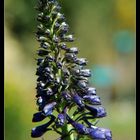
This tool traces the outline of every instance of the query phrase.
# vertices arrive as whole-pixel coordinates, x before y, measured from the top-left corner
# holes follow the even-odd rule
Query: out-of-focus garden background
[[[63,8],[63,11],[71,28],[71,32],[75,33],[76,40],[74,44],[80,49],[80,56],[85,57],[89,60],[88,67],[92,69],[93,75],[90,80],[92,85],[97,88],[97,94],[101,97],[102,103],[105,107],[109,115],[99,121],[98,126],[106,127],[111,129],[113,133],[113,140],[135,140],[135,128],[136,124],[135,119],[135,75],[135,14],[136,7],[135,4],[135,0],[61,0],[61,4]],[[35,74],[36,70],[36,64],[35,60],[36,56],[36,50],[39,45],[36,40],[34,33],[36,30],[36,12],[34,8],[36,4],[37,0],[6,0],[5,3],[5,73],[5,140],[31,140],[30,135],[31,128],[36,125],[31,122],[33,113],[36,113],[35,94],[36,78]],[[53,135],[45,134],[45,138],[53,140]]]

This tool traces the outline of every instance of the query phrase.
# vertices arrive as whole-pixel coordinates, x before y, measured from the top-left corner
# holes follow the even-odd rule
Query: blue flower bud
[[[81,65],[87,65],[87,61],[86,58],[77,58],[75,61],[76,64]]]
[[[42,50],[38,50],[37,54],[40,56],[45,56],[51,51]]]
[[[51,102],[53,103],[50,103],[44,106],[46,107],[43,108],[43,112],[45,116],[51,115],[56,104],[56,102]]]
[[[73,100],[79,107],[83,108],[85,106],[83,100],[80,96],[76,94],[76,95],[73,96]]]
[[[61,69],[62,67],[62,63],[58,61],[57,62],[56,64],[58,69]]]
[[[81,71],[80,69],[79,76],[90,77],[91,75],[91,71],[88,69],[82,69]]]
[[[52,129],[48,128],[53,122],[54,122],[55,118],[54,116],[51,116],[51,120],[47,123],[36,127],[32,129],[31,133],[31,137],[34,138],[40,137],[46,132]]]
[[[40,95],[40,97],[38,97],[37,101],[37,105],[41,105],[43,103],[43,99]]]
[[[97,118],[105,117],[106,116],[106,112],[104,108],[102,107],[97,107],[90,105],[85,105],[86,109],[89,110],[94,117]]]
[[[48,16],[45,16],[46,23],[47,21],[49,24],[50,19],[50,16],[46,15]]]
[[[70,123],[72,124],[72,125],[76,130],[79,134],[83,134],[84,135],[88,134],[88,128],[82,124],[75,122]]]
[[[70,101],[71,100],[71,96],[70,95],[67,91],[63,91],[62,94],[62,96],[66,101]]]
[[[41,126],[39,126],[32,129],[31,136],[32,138],[36,138],[40,137],[46,132],[50,130],[52,130],[45,127],[44,126],[44,125]]]
[[[46,77],[42,75],[40,75],[37,79],[38,83],[40,81],[46,81]]]
[[[39,65],[44,62],[44,59],[40,58],[38,58],[37,61],[37,65]]]
[[[62,35],[67,33],[69,28],[68,24],[64,23],[66,22],[61,22],[63,23],[61,24],[59,30],[59,34],[61,34]]]
[[[42,112],[38,112],[34,114],[32,120],[32,122],[39,122],[45,119],[47,117],[43,115]]]
[[[37,26],[37,29],[40,31],[45,31],[42,29],[44,29],[42,24],[41,24]]]
[[[55,85],[59,85],[60,83],[60,79],[61,81],[60,77],[56,77],[55,82],[54,80],[55,84]]]
[[[95,95],[87,95],[83,96],[83,99],[85,99],[91,103],[91,104],[96,105],[101,105],[100,97]]]
[[[51,72],[51,68],[49,67],[45,67],[44,71],[46,72],[44,73],[50,74]]]
[[[38,83],[37,82],[37,86],[36,89],[40,88],[44,89],[46,86],[46,84],[41,81]]]
[[[65,124],[66,118],[65,114],[63,113],[59,113],[61,114],[58,114],[57,120],[58,118],[57,123],[58,128],[59,126],[63,126]]]
[[[40,46],[40,47],[44,49],[48,49],[50,46],[50,44],[46,42],[42,42]]]
[[[40,66],[37,68],[36,75],[42,75],[42,73],[44,69],[44,67]]]
[[[55,29],[57,29],[61,26],[60,25],[57,21],[54,26]]]
[[[39,42],[43,42],[47,41],[47,38],[43,36],[39,36],[37,39]]]
[[[79,80],[77,83],[78,87],[82,89],[84,89],[88,86],[87,85],[86,81],[82,80]]]
[[[85,91],[86,94],[89,95],[96,95],[96,88],[90,87],[88,87]]]
[[[65,56],[66,60],[71,61],[75,61],[77,57],[76,58],[76,54],[72,53],[66,53]]]
[[[52,89],[48,87],[46,90],[46,94],[49,95],[53,95],[53,93]]]
[[[65,19],[64,14],[58,13],[57,14],[58,21],[63,21]]]
[[[64,43],[62,43],[59,45],[61,49],[66,50],[68,50],[67,45]]]
[[[45,33],[47,36],[48,37],[50,37],[51,33],[49,29],[47,29],[46,28]]]
[[[67,78],[71,75],[70,74],[69,70],[68,70],[64,68],[62,69],[64,77]]]
[[[47,81],[50,82],[54,81],[54,75],[52,74],[48,75],[47,76]]]
[[[54,61],[54,57],[50,55],[46,55],[45,61],[50,62]]]
[[[74,47],[72,47],[68,49],[67,52],[69,53],[73,53],[77,54],[78,52],[78,48]]]
[[[73,35],[66,35],[68,36],[64,35],[63,34],[62,38],[64,41],[69,42],[73,42],[74,40]]]
[[[60,41],[58,37],[55,35],[53,36],[53,40],[56,44],[57,43]]]
[[[112,134],[110,130],[108,129],[103,128],[99,128],[95,127],[96,128],[92,128],[88,131],[90,131],[89,134],[91,138],[101,140],[112,140]]]

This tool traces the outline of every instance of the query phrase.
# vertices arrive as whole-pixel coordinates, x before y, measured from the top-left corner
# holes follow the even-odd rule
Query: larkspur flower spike
[[[44,124],[36,127],[32,129],[31,133],[31,137],[35,138],[40,137],[47,131],[54,131],[61,135],[60,136],[59,140],[85,140],[89,139],[98,140],[112,140],[112,135],[109,129],[100,128],[95,126],[99,118],[106,117],[106,112],[104,108],[100,106],[101,102],[100,97],[96,95],[96,89],[89,86],[88,77],[92,76],[91,75],[91,71],[83,67],[87,65],[87,58],[78,58],[77,55],[79,52],[77,47],[69,47],[69,43],[74,41],[74,37],[72,34],[68,34],[69,26],[66,22],[64,15],[60,11],[61,7],[56,0],[38,0],[38,4],[36,8],[39,12],[37,18],[40,23],[37,28],[36,36],[37,40],[40,44],[39,50],[37,52],[39,58],[37,58],[37,68],[36,75],[38,76],[37,80],[37,84],[36,88],[37,92],[36,96],[37,100],[38,111],[33,115],[32,122],[39,122],[46,119],[50,119]]]

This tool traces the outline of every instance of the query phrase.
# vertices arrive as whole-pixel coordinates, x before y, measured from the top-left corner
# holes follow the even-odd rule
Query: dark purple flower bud
[[[82,69],[84,70],[80,70],[79,75],[79,76],[90,77],[91,75],[91,71],[88,69]]]
[[[40,97],[38,97],[37,101],[37,105],[39,105],[43,103],[43,99],[40,95]]]
[[[43,36],[39,36],[37,39],[38,41],[43,42],[47,41],[47,38]]]
[[[104,108],[102,107],[97,107],[90,105],[85,105],[86,109],[89,110],[94,117],[97,118],[105,117],[106,116],[106,112]]]
[[[73,53],[77,54],[78,52],[78,48],[74,47],[70,48],[66,51],[69,53]]]
[[[59,116],[56,118],[58,118],[57,122],[57,126],[63,126],[65,122],[66,118],[65,114],[61,113],[57,115]]]
[[[58,61],[56,64],[58,69],[61,69],[62,67],[62,63]]]
[[[42,21],[43,17],[43,12],[41,12],[40,14],[39,12],[37,19],[38,21]]]
[[[87,83],[83,80],[79,80],[77,84],[79,88],[84,89],[87,87]]]
[[[67,101],[70,101],[71,99],[71,97],[67,91],[63,91],[62,93],[62,97]]]
[[[66,50],[68,50],[67,45],[64,43],[63,43],[59,45],[61,48],[61,49]]]
[[[61,8],[61,6],[57,5],[55,8],[56,11],[59,12]]]
[[[99,140],[112,140],[112,134],[110,130],[108,129],[102,128],[98,128],[97,127],[89,129],[89,134],[91,138]]]
[[[46,90],[40,87],[38,87],[37,90],[37,94],[41,96],[42,95],[46,93]]]
[[[61,21],[65,19],[64,14],[58,13],[57,12],[57,17],[59,21]]]
[[[46,29],[45,32],[45,34],[49,37],[51,34],[50,30],[48,29]]]
[[[44,59],[40,58],[38,58],[37,61],[37,65],[39,65],[44,62]]]
[[[73,96],[73,100],[79,107],[83,108],[85,106],[83,102],[83,100],[80,96],[76,94],[76,95]]]
[[[34,114],[32,120],[32,122],[39,122],[45,119],[47,117],[43,115],[42,112],[38,112]]]
[[[60,84],[60,77],[56,77],[55,84],[58,85]]]
[[[55,0],[48,0],[48,4],[52,5],[53,4],[57,1]]]
[[[73,35],[69,35],[65,36],[66,35],[62,36],[62,39],[64,39],[64,41],[69,42],[73,42],[74,40]]]
[[[41,81],[38,83],[37,84],[37,85],[36,89],[40,88],[38,87],[45,88],[46,84]]]
[[[46,42],[42,42],[44,43],[41,43],[40,47],[46,49],[47,49],[51,46]]]
[[[53,93],[52,89],[48,87],[46,90],[46,94],[49,95],[53,95]]]
[[[46,15],[48,16],[45,16],[45,19],[48,23],[50,20],[50,16]]]
[[[52,11],[51,13],[53,18],[56,18],[57,14],[57,11]]]
[[[38,83],[40,81],[45,81],[46,79],[46,77],[42,75],[40,75],[37,79]]]
[[[76,54],[72,53],[66,53],[65,56],[66,60],[71,61],[75,61],[77,57],[76,58]]]
[[[53,103],[50,103],[44,106],[46,107],[43,108],[43,112],[45,116],[51,115],[56,104],[56,102],[51,102]]]
[[[39,126],[32,129],[31,136],[32,138],[36,138],[40,137],[46,132],[52,129],[49,128],[49,129],[44,126],[44,125],[40,126]]]
[[[101,105],[100,97],[95,95],[87,95],[83,96],[83,99],[85,99],[91,103],[91,104],[96,105]]]
[[[59,42],[59,38],[55,35],[53,36],[53,40],[56,44],[57,43]]]
[[[51,62],[54,61],[54,57],[50,55],[47,55],[45,59],[47,62]]]
[[[62,22],[61,26],[60,24],[59,33],[62,34],[66,34],[67,33],[69,28],[68,24],[67,24],[64,22]]]
[[[53,116],[51,116],[51,120],[47,123],[43,125],[38,126],[32,129],[31,133],[31,137],[34,138],[40,137],[46,132],[52,129],[48,128],[55,120],[55,117]]]
[[[68,78],[70,74],[69,70],[65,69],[61,70],[63,71],[63,74],[65,78]]]
[[[54,76],[55,75],[51,74],[47,76],[47,81],[50,82],[54,81]]]
[[[83,134],[84,135],[88,134],[88,128],[82,124],[76,122],[72,122],[72,126],[76,129],[79,134]]]
[[[36,75],[42,75],[42,73],[44,69],[42,66],[40,66],[37,68]]]
[[[47,67],[45,67],[44,71],[46,72],[44,73],[50,74],[51,72],[51,68]]]
[[[50,51],[42,50],[38,50],[37,54],[40,56],[44,56],[48,54]]]
[[[57,21],[54,26],[55,29],[57,29],[61,26],[60,25]]]
[[[86,58],[77,58],[75,61],[76,64],[81,65],[86,65],[87,63],[87,62]]]
[[[92,87],[88,87],[85,92],[87,95],[96,95],[96,88]]]
[[[37,28],[39,31],[43,31],[43,25],[41,24],[37,26]]]
[[[61,81],[63,82],[61,82],[63,86],[67,86],[69,84],[69,80],[70,79],[66,78]]]

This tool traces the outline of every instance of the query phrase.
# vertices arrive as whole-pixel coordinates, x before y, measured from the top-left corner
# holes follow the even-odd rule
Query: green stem
[[[63,134],[65,138],[63,139],[68,140],[74,140],[74,135],[73,134],[69,134],[69,132],[72,128],[73,127],[69,124],[65,124],[65,125],[62,129]]]

